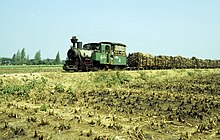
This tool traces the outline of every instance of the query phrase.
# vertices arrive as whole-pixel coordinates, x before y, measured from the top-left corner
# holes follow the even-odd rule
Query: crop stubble
[[[0,75],[0,82],[0,139],[201,139],[220,139],[220,69],[209,70],[172,70],[138,71],[116,71],[81,73],[47,72],[42,73],[7,75]]]

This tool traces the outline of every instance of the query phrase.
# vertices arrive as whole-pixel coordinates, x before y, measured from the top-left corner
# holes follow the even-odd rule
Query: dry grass
[[[80,73],[49,72],[29,74],[29,73],[2,75],[0,77],[0,139],[220,139],[220,133],[220,69],[208,69],[206,70],[165,70],[143,71],[112,71]]]

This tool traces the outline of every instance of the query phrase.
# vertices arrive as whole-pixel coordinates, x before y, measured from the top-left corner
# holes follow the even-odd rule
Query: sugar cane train
[[[127,57],[126,52],[126,45],[121,43],[109,42],[88,43],[83,45],[82,42],[79,42],[75,35],[71,39],[72,45],[67,52],[67,58],[63,67],[64,71],[91,71],[107,69],[127,69],[131,70],[142,69],[174,69],[174,68],[178,69],[201,68],[220,68],[220,60],[216,60],[204,59],[206,60],[195,58],[197,57],[187,58],[179,56],[166,56],[158,55],[160,56],[155,56],[148,54],[144,54],[139,52],[133,53],[129,53]]]

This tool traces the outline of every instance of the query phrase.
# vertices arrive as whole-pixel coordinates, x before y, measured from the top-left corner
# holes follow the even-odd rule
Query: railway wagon
[[[144,54],[140,52],[136,52],[134,53],[130,53],[128,56],[127,60],[128,66],[132,69],[174,69],[172,68],[181,69],[202,68],[220,68],[220,60],[216,60],[204,59],[206,60],[195,58],[197,57],[187,58],[180,56],[166,56],[164,55],[154,56],[150,54]]]

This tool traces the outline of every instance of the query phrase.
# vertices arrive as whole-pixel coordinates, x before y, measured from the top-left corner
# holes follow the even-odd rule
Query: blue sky
[[[10,57],[20,49],[25,48],[27,53],[33,58],[35,53],[40,50],[43,58],[54,58],[59,50],[62,59],[66,59],[66,52],[71,44],[70,39],[72,35],[77,35],[80,41],[84,43],[90,42],[109,41],[120,42],[126,44],[128,52],[137,52],[150,53],[154,55],[180,55],[186,57],[190,57],[195,56],[199,58],[220,59],[220,0],[0,0],[0,57]]]

